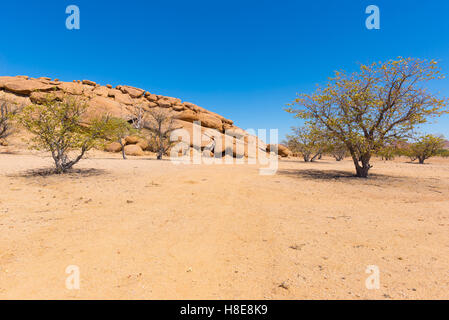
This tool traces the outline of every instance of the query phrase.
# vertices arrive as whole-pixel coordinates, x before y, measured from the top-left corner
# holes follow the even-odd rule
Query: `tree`
[[[108,117],[103,121],[106,123],[105,132],[105,137],[110,140],[114,140],[118,142],[121,146],[122,154],[123,159],[127,159],[125,152],[124,139],[128,136],[132,134],[136,131],[130,123],[121,118],[112,117]]]
[[[400,58],[389,61],[360,66],[360,71],[349,74],[342,72],[337,72],[324,87],[318,89],[312,94],[302,94],[285,110],[305,120],[334,137],[345,144],[353,160],[357,177],[367,177],[371,166],[370,161],[372,154],[389,142],[408,136],[412,129],[418,125],[426,122],[428,118],[438,116],[447,112],[447,100],[437,97],[426,90],[424,84],[430,80],[443,78],[435,60],[430,61],[408,58]]]
[[[87,107],[85,103],[69,96],[65,96],[61,101],[57,99],[52,95],[48,95],[42,104],[33,104],[26,107],[16,117],[21,124],[30,132],[36,136],[32,139],[32,147],[39,150],[50,151],[55,164],[56,174],[65,173],[81,160],[86,153],[88,151],[100,142],[104,136],[107,126],[104,119],[95,119],[87,123],[82,119]],[[74,152],[78,151],[74,157],[70,158],[69,153]]]
[[[326,152],[334,157],[336,161],[341,161],[345,158],[348,153],[348,151],[346,145],[340,141],[334,138],[329,138]]]
[[[175,121],[174,114],[170,110],[161,108],[153,108],[147,112],[147,116],[145,120],[145,127],[151,131],[151,135],[152,143],[155,147],[157,154],[157,159],[161,160],[163,156],[170,148],[173,143],[170,140],[170,133],[176,129],[175,125]]]
[[[420,164],[424,164],[424,161],[430,158],[444,153],[444,148],[443,150],[445,139],[442,137],[436,136],[428,134],[418,138],[417,141],[411,144],[407,147],[406,152],[409,157],[414,160],[418,159]]]
[[[395,157],[400,154],[400,150],[399,149],[395,143],[389,143],[379,148],[379,149],[376,153],[376,155],[381,157],[382,160],[391,161],[389,160],[394,160]]]
[[[293,135],[287,135],[287,147],[294,152],[300,152],[305,162],[312,162],[318,157],[322,154],[325,148],[325,144],[322,133],[312,126],[307,126],[303,127],[292,127]]]
[[[140,130],[144,128],[145,120],[145,113],[142,107],[138,105],[134,105],[131,110],[131,114],[132,118],[131,117],[132,125],[136,130]]]
[[[2,97],[0,97],[0,139],[5,139],[10,136],[13,132],[13,129],[11,123],[11,119],[17,111],[12,109],[12,105],[15,104]]]

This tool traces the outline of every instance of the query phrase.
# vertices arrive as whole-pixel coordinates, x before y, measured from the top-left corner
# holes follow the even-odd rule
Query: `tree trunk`
[[[368,177],[368,173],[371,167],[372,167],[369,162],[370,162],[371,155],[369,154],[365,154],[357,158],[357,156],[356,155],[352,155],[353,160],[356,170],[356,175],[357,177],[366,178]]]
[[[424,164],[425,159],[426,158],[422,157],[417,158],[419,159],[419,164]]]
[[[123,144],[121,139],[118,141],[121,146],[122,154],[123,159],[126,160],[127,158],[125,153],[124,144]]]

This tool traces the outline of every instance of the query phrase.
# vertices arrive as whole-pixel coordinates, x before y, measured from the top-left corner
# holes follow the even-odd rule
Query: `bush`
[[[16,117],[19,123],[23,125],[27,130],[35,135],[31,142],[34,149],[49,151],[54,161],[56,173],[63,173],[69,170],[82,159],[89,150],[103,140],[107,128],[105,119],[97,119],[87,122],[82,120],[88,105],[70,96],[66,96],[59,100],[52,95],[48,95],[42,104],[33,104],[26,107]],[[68,155],[72,151],[77,151],[76,155],[72,158]]]

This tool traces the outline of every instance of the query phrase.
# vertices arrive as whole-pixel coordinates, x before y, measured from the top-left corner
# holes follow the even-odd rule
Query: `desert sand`
[[[368,180],[353,178],[353,165],[349,159],[339,162],[329,158],[307,164],[298,159],[280,160],[278,174],[271,176],[260,176],[257,165],[174,165],[169,161],[158,161],[145,157],[121,160],[119,155],[95,152],[77,165],[78,172],[59,176],[40,176],[32,171],[52,166],[49,155],[26,152],[6,152],[7,148],[1,148],[0,156],[0,299],[342,299],[449,299],[449,160],[434,158],[425,165],[412,164],[403,158],[388,162],[374,160],[373,176]],[[66,289],[66,267],[74,264],[80,268],[80,290]],[[368,290],[365,285],[368,265],[378,265],[380,272],[380,289]]]

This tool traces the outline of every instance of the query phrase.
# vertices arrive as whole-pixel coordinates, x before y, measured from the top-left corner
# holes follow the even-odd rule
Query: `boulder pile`
[[[133,121],[136,107],[140,107],[144,114],[153,108],[163,108],[171,110],[174,116],[176,127],[184,129],[191,135],[190,148],[197,147],[205,148],[213,143],[215,145],[221,145],[219,152],[226,153],[226,146],[235,157],[253,157],[259,152],[270,152],[265,143],[235,125],[233,121],[215,113],[189,102],[184,102],[177,98],[158,95],[139,88],[125,85],[119,85],[114,88],[110,85],[102,86],[90,80],[76,80],[72,82],[64,82],[46,77],[32,78],[26,76],[0,77],[0,91],[9,99],[20,105],[24,105],[32,103],[42,103],[49,92],[56,97],[61,99],[64,95],[77,96],[88,104],[87,117],[100,116],[104,114],[123,118],[128,121]],[[125,151],[129,154],[141,155],[148,148],[148,144],[139,137],[127,137]],[[195,146],[193,139],[193,123],[197,121],[201,122],[201,130],[202,134],[201,146]],[[121,152],[120,143],[111,143],[105,149],[111,152]],[[216,143],[217,139],[221,139],[222,143]]]

